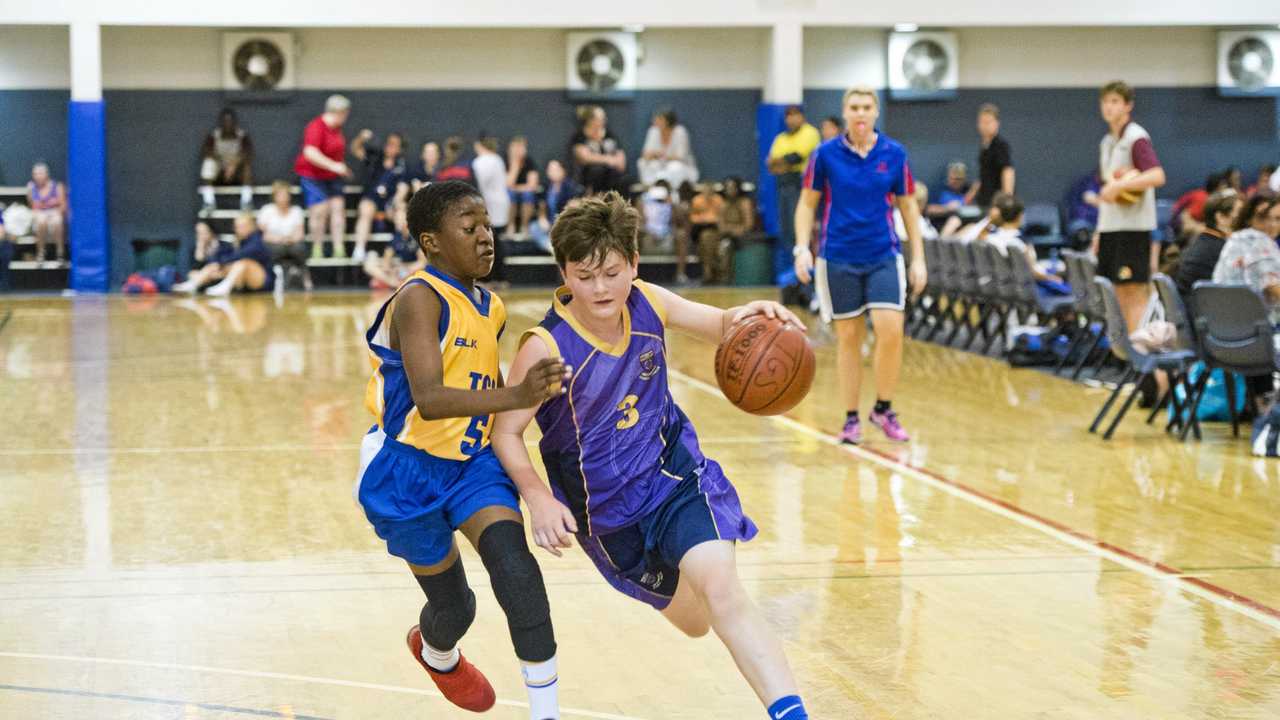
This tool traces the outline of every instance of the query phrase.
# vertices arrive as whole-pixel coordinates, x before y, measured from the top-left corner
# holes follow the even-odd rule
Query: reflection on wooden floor
[[[935,346],[910,344],[898,408],[915,441],[908,447],[873,440],[853,453],[823,439],[840,421],[830,340],[815,326],[819,368],[814,393],[786,419],[760,419],[736,411],[713,390],[712,347],[683,335],[669,339],[674,393],[738,488],[762,533],[739,552],[747,587],[784,639],[814,718],[1274,718],[1280,716],[1280,569],[1280,470],[1213,425],[1202,443],[1180,445],[1132,415],[1108,445],[1083,430],[1105,392]],[[14,313],[0,340],[0,718],[352,718],[465,717],[442,701],[402,647],[403,631],[416,620],[421,594],[400,563],[386,555],[351,498],[358,439],[371,423],[360,403],[367,372],[362,332],[376,299],[352,294],[221,300],[0,298]],[[689,641],[652,612],[609,589],[577,550],[561,560],[541,553],[560,645],[561,689],[566,718],[704,719],[764,717],[724,649],[712,638]],[[492,718],[525,718],[524,693],[500,611],[487,589],[479,589],[479,619],[463,646],[492,679],[501,701]],[[546,292],[510,292],[508,346],[546,311]],[[751,296],[741,291],[699,291],[700,298],[725,306]],[[464,550],[472,584],[487,588],[483,567]]]

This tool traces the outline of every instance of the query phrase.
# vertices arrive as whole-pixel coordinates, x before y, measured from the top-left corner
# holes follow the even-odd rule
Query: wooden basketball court
[[[683,335],[668,338],[673,392],[737,487],[762,533],[739,551],[746,586],[784,641],[811,713],[818,718],[1042,718],[1047,719],[1276,718],[1280,711],[1280,463],[1253,458],[1222,426],[1207,426],[1205,441],[1180,445],[1132,413],[1109,444],[1084,431],[1105,392],[930,344],[909,343],[898,408],[915,442],[901,447],[876,439],[855,450],[830,440],[843,414],[835,392],[834,351],[814,321],[819,367],[811,397],[785,418],[756,418],[734,410],[713,386],[713,347]],[[403,645],[423,599],[403,564],[387,555],[351,497],[359,438],[372,422],[361,404],[368,371],[362,332],[376,302],[363,294],[239,298],[228,301],[110,298],[5,300],[14,311],[0,339],[0,718],[446,718],[470,716],[443,702]],[[562,560],[536,550],[548,585],[558,637],[563,717],[660,720],[763,717],[763,712],[715,637],[689,641],[652,611],[610,589],[576,548]],[[493,718],[527,718],[523,688],[504,622],[475,553],[463,548],[480,613],[462,648],[490,677],[500,699]],[[503,356],[548,307],[546,290],[506,293],[511,316]],[[693,296],[724,306],[753,296],[741,291],[696,291]]]

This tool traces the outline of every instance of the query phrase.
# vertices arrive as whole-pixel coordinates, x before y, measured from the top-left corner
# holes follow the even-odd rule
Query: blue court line
[[[49,688],[0,684],[0,690],[53,695],[60,695],[118,700],[132,702],[185,707],[190,706],[205,710],[273,718],[290,718],[294,720],[331,720],[314,716],[282,713],[277,711],[238,707],[173,699],[148,697],[111,693],[103,693],[71,689]]]

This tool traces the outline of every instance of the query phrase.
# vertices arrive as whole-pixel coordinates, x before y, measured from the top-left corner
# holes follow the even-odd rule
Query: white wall
[[[67,27],[27,26],[0,26],[0,89],[66,89],[70,87],[69,31]]]
[[[762,88],[765,81],[769,30],[765,28],[744,28],[658,29],[647,29],[641,36],[646,58],[638,69],[638,83],[641,89],[653,88]]]
[[[281,0],[225,0],[194,2],[157,2],[153,0],[42,0],[38,2],[7,2],[1,15],[5,22],[21,24],[65,24],[73,19],[96,21],[103,25],[286,26],[336,27],[373,25],[411,27],[605,27],[637,22],[655,26],[768,26],[782,21],[813,25],[855,25],[886,28],[899,21],[950,27],[1003,25],[1012,26],[1089,26],[1103,20],[1110,25],[1247,25],[1280,23],[1280,8],[1274,0],[1231,0],[1222,3],[1197,0],[1075,0],[1071,2],[994,3],[989,0],[917,0],[913,3],[855,2],[848,0],[648,0],[636,3],[613,3],[596,0],[544,0],[516,5],[508,0],[359,0],[310,0],[303,4]]]
[[[960,85],[964,87],[1094,87],[1119,77],[1134,85],[1159,86],[1206,86],[1215,84],[1216,32],[1213,28],[1022,28],[958,28]],[[883,87],[886,81],[886,30],[861,28],[807,28],[805,34],[805,87],[843,89],[855,83]]]

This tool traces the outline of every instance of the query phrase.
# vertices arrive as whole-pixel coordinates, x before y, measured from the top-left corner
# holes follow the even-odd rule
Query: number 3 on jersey
[[[465,432],[466,439],[460,444],[460,452],[467,457],[473,455],[483,448],[487,428],[491,419],[491,415],[473,416]],[[492,388],[496,384],[493,379],[481,373],[471,372],[470,377],[470,390],[484,390]]]
[[[638,422],[639,416],[639,411],[634,407],[638,401],[638,396],[634,394],[629,394],[617,405],[617,409],[623,413],[623,417],[616,424],[616,429],[620,430],[624,430],[633,426]]]

